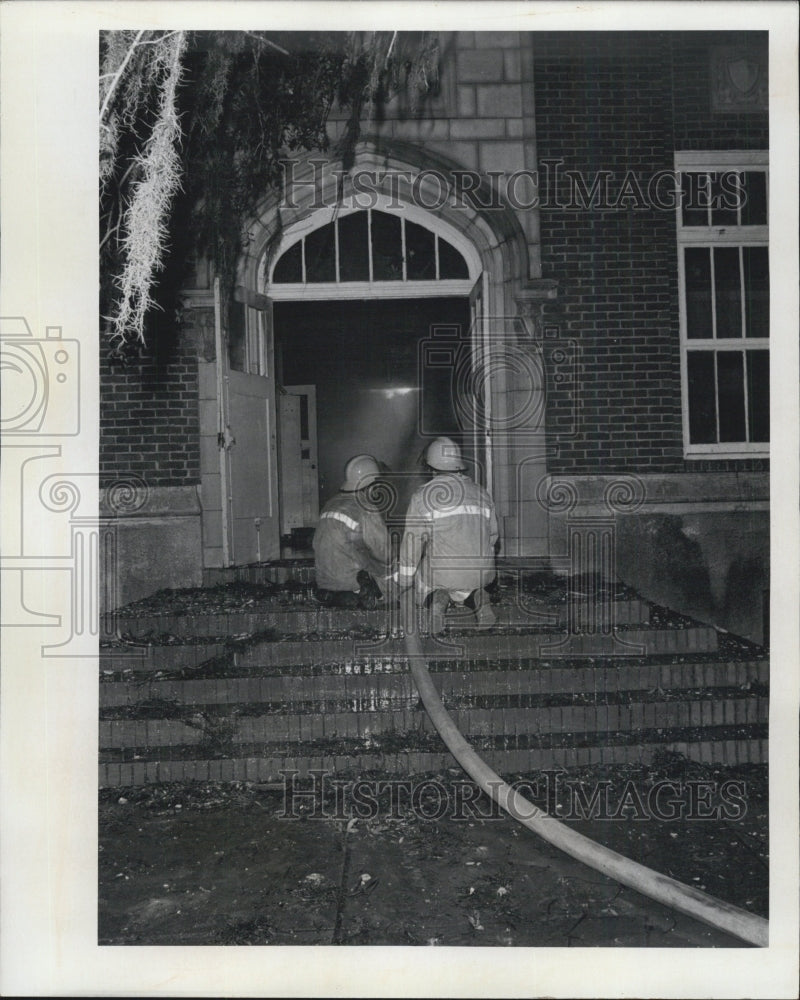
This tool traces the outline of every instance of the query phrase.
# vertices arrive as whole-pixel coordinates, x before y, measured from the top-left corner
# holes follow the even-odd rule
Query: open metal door
[[[481,272],[469,295],[470,313],[470,341],[471,373],[467,382],[471,391],[471,426],[467,447],[474,465],[474,475],[477,481],[491,490],[492,480],[492,461],[490,436],[491,416],[490,348],[486,310],[488,279],[486,272]]]
[[[277,441],[273,352],[272,303],[267,297],[238,287],[228,313],[226,347],[221,359],[227,368],[223,401],[227,420],[221,443],[227,465],[227,495],[223,503],[223,531],[228,541],[227,565],[242,565],[278,558],[280,554],[280,537],[277,464]]]

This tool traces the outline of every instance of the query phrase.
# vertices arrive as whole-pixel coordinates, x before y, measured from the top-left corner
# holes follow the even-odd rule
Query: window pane
[[[681,173],[682,199],[681,203],[682,211],[682,226],[709,226],[708,209],[710,201],[710,175],[698,173]]]
[[[369,273],[368,215],[366,211],[362,211],[340,217],[338,221],[339,233],[339,247],[340,281],[369,281]]]
[[[246,372],[246,340],[245,305],[232,299],[229,306],[228,325],[228,353],[230,368],[235,371]]]
[[[767,225],[767,206],[766,175],[765,171],[751,171],[743,174],[745,201],[742,207],[741,220],[741,225]]]
[[[285,252],[277,262],[273,272],[273,282],[278,283],[302,283],[302,257],[301,240]]]
[[[739,198],[737,191],[737,179],[734,171],[718,171],[712,181],[712,226],[738,225],[738,215],[737,211]]]
[[[686,248],[684,256],[685,269],[687,326],[687,337],[692,338],[709,338],[713,336],[712,326],[710,249],[703,247],[695,248]]]
[[[406,254],[406,271],[408,280],[432,280],[436,278],[435,242],[435,233],[407,220],[405,224]]]
[[[768,251],[767,247],[743,247],[746,333],[747,337],[769,337],[769,274]]]
[[[762,442],[769,441],[769,352],[765,350],[747,351],[747,358],[748,418],[751,441]]]
[[[716,418],[714,388],[714,353],[710,351],[689,351],[687,355],[690,442],[696,444],[716,442]]]
[[[718,399],[719,415],[719,442],[746,441],[745,427],[743,351],[719,351],[717,356]]]
[[[715,247],[714,252],[714,274],[716,314],[716,338],[742,337],[741,288],[739,247]]]
[[[373,210],[371,223],[372,227],[372,242],[373,276],[374,280],[402,280],[402,251],[401,222],[400,217]]]
[[[303,393],[299,396],[300,404],[300,436],[302,441],[309,441],[309,398],[307,394]]]
[[[438,241],[439,263],[439,279],[469,279],[469,271],[466,261],[459,251],[440,237]]]
[[[309,282],[332,282],[336,280],[335,267],[335,243],[334,224],[330,223],[310,233],[305,239],[306,279]]]

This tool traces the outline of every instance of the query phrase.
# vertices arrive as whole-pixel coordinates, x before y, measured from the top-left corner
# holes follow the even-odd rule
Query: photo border
[[[330,996],[779,997],[796,995],[798,924],[798,551],[798,210],[797,5],[777,2],[705,3],[404,3],[146,2],[17,2],[3,4],[0,66],[2,218],[2,316],[25,317],[34,338],[60,326],[65,338],[80,341],[81,434],[45,439],[54,468],[66,477],[83,476],[80,502],[89,511],[98,509],[97,124],[96,118],[98,33],[102,29],[150,27],[317,29],[421,27],[529,30],[769,30],[771,191],[770,236],[772,271],[771,421],[777,433],[771,448],[771,497],[770,900],[771,937],[769,949],[577,949],[577,955],[558,949],[328,947],[97,947],[97,658],[46,658],[40,649],[51,633],[34,628],[4,628],[0,704],[0,759],[2,763],[0,866],[0,973],[4,995],[135,995]],[[13,480],[10,442],[4,443],[2,552],[13,553],[22,545],[21,509],[34,500]],[[63,616],[70,603],[68,574],[53,566],[35,578],[36,604]],[[71,543],[56,519],[42,516],[36,554],[44,561],[68,557]]]

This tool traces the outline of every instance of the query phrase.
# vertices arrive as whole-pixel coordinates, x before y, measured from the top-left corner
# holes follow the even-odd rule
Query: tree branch
[[[248,36],[256,39],[266,45],[274,49],[285,56],[289,56],[290,54],[287,50],[267,38],[249,31],[245,31],[244,34]]]
[[[392,35],[391,41],[386,54],[384,66],[388,68],[390,61],[393,49],[397,38],[397,31],[394,31]]]

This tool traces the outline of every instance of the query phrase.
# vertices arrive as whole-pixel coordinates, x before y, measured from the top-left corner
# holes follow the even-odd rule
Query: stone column
[[[547,382],[547,353],[543,335],[543,314],[546,303],[555,299],[557,288],[555,280],[539,279],[516,292],[517,316],[508,326],[505,350],[506,374],[502,416],[493,432],[496,450],[501,453],[511,507],[504,526],[505,546],[503,554],[511,558],[532,557],[538,561],[548,557],[548,513],[536,497],[536,486],[546,474],[548,447],[545,425]]]

